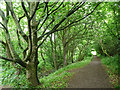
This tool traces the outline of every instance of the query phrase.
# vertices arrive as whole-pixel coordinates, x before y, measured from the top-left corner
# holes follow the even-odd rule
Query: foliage
[[[30,75],[27,75],[26,70],[30,70],[29,72],[33,69],[38,76],[38,79],[33,78],[29,81],[33,84],[41,78],[41,82],[43,82],[43,87],[64,87],[66,86],[65,82],[68,80],[63,81],[64,77],[68,78],[72,75],[67,71],[71,69],[86,65],[86,63],[92,58],[87,58],[87,56],[92,56],[91,51],[94,48],[99,55],[107,56],[111,56],[110,58],[106,58],[106,60],[103,60],[106,65],[108,65],[112,72],[116,73],[118,66],[115,66],[118,60],[116,55],[120,52],[120,33],[119,29],[120,25],[120,3],[114,2],[110,3],[104,2],[103,3],[99,2],[40,2],[28,2],[27,0],[23,2],[4,2],[0,3],[1,6],[7,6],[0,8],[0,30],[1,28],[0,35],[0,47],[2,52],[0,52],[0,58],[6,60],[6,61],[1,61],[3,66],[3,85],[7,85],[7,84],[11,85],[15,87],[27,87],[29,83],[27,83],[26,76]],[[44,73],[47,75],[55,71],[55,73],[50,75],[47,77],[42,78]],[[15,74],[20,71],[18,70],[21,69],[20,75]],[[26,67],[30,65],[32,68],[30,69]],[[39,82],[35,84],[35,86],[39,84]],[[7,62],[7,60],[13,63]],[[35,82],[31,80],[35,79]],[[38,70],[38,74],[36,73]],[[22,70],[21,68],[22,65]],[[59,76],[61,77],[56,77]]]
[[[2,84],[5,85],[7,85],[11,87],[18,88],[27,88],[29,84],[27,81],[25,74],[24,75],[25,71],[24,68],[20,71],[16,70],[17,66],[19,69],[19,65],[16,65],[14,68],[13,64],[12,66],[10,62],[5,62],[5,61],[1,63],[4,63],[2,67],[3,69],[2,70],[2,74],[1,72],[2,76],[3,80],[2,78]],[[20,72],[20,74],[16,74],[19,72]],[[7,65],[9,66],[6,66]]]
[[[109,57],[102,57],[102,62],[105,66],[106,64],[107,70],[107,72],[111,80],[111,83],[115,86],[113,87],[117,87],[116,88],[120,86],[118,81],[119,79],[118,78],[119,66],[119,62],[118,64],[119,60],[119,56],[117,55]]]

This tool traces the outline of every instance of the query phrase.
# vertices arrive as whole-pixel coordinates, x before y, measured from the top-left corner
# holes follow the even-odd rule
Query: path
[[[101,63],[100,59],[96,56],[94,56],[93,60],[90,64],[85,67],[74,70],[75,71],[75,75],[73,77],[68,83],[68,88],[111,88],[112,86],[109,82],[108,77],[103,68],[101,65]]]

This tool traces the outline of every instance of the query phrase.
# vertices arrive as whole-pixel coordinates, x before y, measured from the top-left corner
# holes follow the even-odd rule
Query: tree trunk
[[[81,61],[81,57],[82,55],[81,54],[82,50],[80,50],[78,58],[78,61]]]
[[[66,66],[67,65],[66,56],[67,52],[66,45],[65,46],[66,41],[65,32],[63,30],[63,34],[64,34],[62,39],[64,40],[62,40],[63,46],[63,65]]]
[[[40,84],[37,76],[37,64],[36,66],[33,62],[29,62],[27,65],[26,70],[26,74],[28,82],[30,82],[30,84],[28,85],[32,86],[36,86]]]
[[[54,46],[53,44],[52,37],[52,33],[50,39],[51,42],[52,54],[53,61],[54,67],[57,71],[57,67],[56,54],[56,44],[55,37],[55,33],[54,36]],[[54,51],[54,49],[55,49],[55,50]]]
[[[67,65],[66,56],[66,48],[63,44],[63,63],[65,67]]]
[[[30,23],[30,26],[32,27],[28,27],[29,32],[29,36],[31,34],[31,42],[29,44],[29,49],[32,48],[31,52],[32,50],[30,57],[29,56],[29,61],[27,62],[26,71],[26,76],[28,80],[28,82],[29,82],[31,83],[28,85],[35,86],[41,85],[40,84],[37,73],[37,67],[39,63],[38,59],[38,55],[37,42],[38,44],[37,37],[37,31],[36,33],[37,27],[36,14],[35,14],[32,19]],[[30,11],[29,9],[30,13],[30,15],[31,17],[33,13],[36,5],[36,2],[31,2],[30,5],[30,9],[29,7]],[[30,46],[32,42],[32,46],[30,48]],[[31,28],[31,32],[30,31]]]
[[[72,49],[71,54],[71,59],[72,63],[74,63],[73,58],[73,53],[74,53]]]

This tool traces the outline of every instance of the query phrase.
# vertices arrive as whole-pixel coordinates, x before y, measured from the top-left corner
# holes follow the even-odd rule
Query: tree
[[[83,16],[80,18],[75,17],[66,25],[65,26],[66,20],[70,19],[80,8],[90,3],[82,2],[69,3],[67,2],[27,2],[23,2],[23,0],[22,0],[16,4],[18,5],[14,7],[15,2],[8,2],[5,0],[6,6],[6,7],[5,11],[1,9],[0,10],[0,15],[2,18],[2,22],[0,22],[0,24],[5,34],[5,40],[1,40],[0,43],[2,43],[5,47],[7,55],[8,53],[7,57],[0,56],[1,59],[12,62],[17,63],[26,69],[26,75],[28,80],[32,86],[36,86],[40,84],[37,74],[37,68],[39,63],[38,58],[38,50],[51,34],[65,29],[72,26],[76,23],[86,18],[93,13],[96,8],[98,7],[101,2],[97,3],[93,3],[93,6],[91,3],[91,7],[92,9],[89,13],[88,8],[86,11],[88,12],[86,13],[83,12]],[[9,23],[12,23],[8,21],[10,20],[14,21],[13,25],[16,25],[16,29],[11,30],[18,35],[18,40],[19,44],[18,48],[21,48],[23,54],[21,58],[15,49],[13,43],[15,43],[11,40],[10,29],[8,28]],[[27,32],[23,31],[26,29],[21,22],[22,22],[24,21],[27,27]],[[20,13],[17,13],[18,6],[21,10]],[[70,6],[69,10],[67,9],[66,9],[68,5]],[[21,4],[21,5],[18,4],[22,3]],[[54,21],[54,25],[53,23]]]

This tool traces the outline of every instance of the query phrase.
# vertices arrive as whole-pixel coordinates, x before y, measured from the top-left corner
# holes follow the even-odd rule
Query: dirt
[[[72,70],[72,72],[76,72],[75,73],[71,79],[68,83],[68,87],[66,88],[112,88],[112,86],[109,81],[109,78],[103,68],[101,64],[101,63],[100,59],[96,56],[94,56],[93,61],[89,64],[86,66],[82,68]]]

